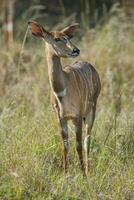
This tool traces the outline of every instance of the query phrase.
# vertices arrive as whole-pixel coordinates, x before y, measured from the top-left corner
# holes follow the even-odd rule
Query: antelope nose
[[[73,53],[75,53],[79,54],[80,52],[81,51],[77,48],[74,48],[73,51]]]

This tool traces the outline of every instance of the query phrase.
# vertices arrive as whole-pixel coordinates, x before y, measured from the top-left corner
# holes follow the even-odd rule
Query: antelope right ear
[[[42,27],[44,26],[42,26],[36,22],[34,21],[29,21],[28,24],[30,27],[30,29],[33,35],[37,37],[41,37],[44,38],[45,33],[49,33]]]
[[[81,26],[77,23],[76,23],[72,25],[67,27],[62,30],[60,30],[70,38],[72,38],[75,34],[75,33],[79,31],[80,27]]]

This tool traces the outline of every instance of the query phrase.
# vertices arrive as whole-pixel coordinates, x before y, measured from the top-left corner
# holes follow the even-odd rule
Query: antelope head
[[[77,23],[72,25],[65,28],[60,31],[56,31],[48,32],[44,27],[40,25],[37,22],[31,21],[27,24],[29,24],[31,31],[34,36],[43,38],[45,41],[47,45],[47,49],[48,47],[50,52],[51,50],[51,54],[55,55],[59,57],[75,57],[79,55],[80,53],[80,51],[70,40],[75,34],[79,29],[80,26]]]

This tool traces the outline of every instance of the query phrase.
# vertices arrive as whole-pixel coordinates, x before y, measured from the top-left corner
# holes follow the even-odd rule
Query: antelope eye
[[[67,39],[65,38],[63,38],[63,41],[67,43]]]
[[[56,43],[57,42],[60,41],[60,38],[55,38]]]

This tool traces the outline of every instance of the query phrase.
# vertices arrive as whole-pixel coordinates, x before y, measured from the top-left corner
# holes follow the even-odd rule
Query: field
[[[69,125],[69,166],[68,173],[65,175],[63,170],[61,141],[57,119],[50,105],[50,88],[48,78],[44,43],[40,40],[38,41],[29,35],[22,54],[19,64],[18,61],[21,44],[16,42],[11,52],[1,47],[0,50],[0,117],[0,200],[60,200],[130,200],[134,199],[134,81],[134,30],[132,26],[133,21],[129,20],[121,10],[120,12],[109,19],[102,27],[97,27],[92,31],[87,30],[85,34],[81,37],[79,43],[76,41],[81,50],[81,56],[75,60],[81,59],[89,61],[99,72],[102,84],[101,94],[98,100],[96,118],[92,132],[90,156],[91,164],[89,173],[87,178],[83,177],[79,167],[78,159],[75,148],[75,136],[71,122]],[[75,61],[72,59],[63,59],[64,65]]]

